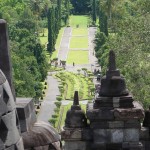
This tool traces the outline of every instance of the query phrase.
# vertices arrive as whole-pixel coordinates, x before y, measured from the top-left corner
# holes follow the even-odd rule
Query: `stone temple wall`
[[[66,118],[64,129],[61,133],[62,140],[64,140],[65,144],[64,149],[67,150],[150,150],[150,136],[149,132],[150,122],[150,111],[146,111],[146,116],[142,106],[139,102],[135,101],[130,93],[126,88],[125,79],[120,75],[120,71],[116,68],[115,55],[113,51],[110,51],[109,56],[109,66],[105,76],[101,80],[101,84],[100,91],[95,96],[94,102],[88,103],[87,107],[86,114],[81,110],[77,96],[74,97],[74,103],[71,108],[67,113]],[[141,123],[144,117],[145,116],[143,127]],[[87,120],[88,118],[88,124]]]
[[[20,135],[21,135],[20,129],[19,122],[16,110],[16,108],[13,96],[8,82],[6,79],[6,78],[2,72],[0,70],[0,149],[24,150],[23,145],[22,139]]]

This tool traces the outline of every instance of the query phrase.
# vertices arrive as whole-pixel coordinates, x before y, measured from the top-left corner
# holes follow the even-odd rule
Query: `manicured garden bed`
[[[70,41],[70,49],[75,48],[80,48],[78,49],[82,48],[87,49],[88,47],[88,37],[72,37]]]
[[[87,36],[88,34],[88,30],[85,28],[73,28],[72,32],[72,36]]]
[[[88,56],[88,51],[86,50],[70,50],[68,54],[67,60],[67,64],[73,64],[74,61],[75,65],[78,64],[88,64],[89,63]]]

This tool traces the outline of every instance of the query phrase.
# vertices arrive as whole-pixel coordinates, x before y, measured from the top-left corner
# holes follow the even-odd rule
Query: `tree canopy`
[[[108,0],[100,0],[100,4],[99,8],[103,11],[99,14],[107,17],[107,23],[108,25],[107,30],[109,31],[108,36],[101,26],[103,22],[100,16],[100,29],[96,36],[95,42],[96,44],[95,48],[96,54],[103,69],[103,73],[106,70],[108,53],[112,48],[116,52],[117,58],[118,67],[126,78],[128,87],[135,97],[135,98],[139,100],[143,103],[145,107],[148,107],[150,103],[150,62],[149,64],[150,56],[150,43],[147,41],[150,41],[150,13],[148,8],[150,4],[147,0],[129,0],[125,1],[117,0],[112,1]]]

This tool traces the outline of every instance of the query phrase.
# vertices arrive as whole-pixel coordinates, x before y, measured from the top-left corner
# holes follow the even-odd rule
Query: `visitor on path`
[[[75,66],[75,63],[73,61],[73,66]]]

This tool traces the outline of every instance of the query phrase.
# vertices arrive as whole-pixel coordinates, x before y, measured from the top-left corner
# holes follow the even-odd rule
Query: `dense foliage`
[[[127,80],[127,85],[130,91],[132,92],[136,99],[141,101],[147,108],[150,104],[150,47],[150,12],[149,14],[150,3],[146,0],[135,0],[119,1],[100,0],[100,7],[102,11],[103,15],[107,17],[109,35],[108,38],[105,30],[104,32],[100,26],[100,31],[97,33],[95,41],[96,45],[95,48],[97,56],[102,67],[105,72],[107,64],[107,59],[109,50],[113,49],[116,53],[117,57],[117,65],[121,70],[121,71]],[[100,21],[104,21],[100,19]]]
[[[91,4],[91,0],[71,0],[71,2],[73,6],[73,8],[74,8],[72,12],[74,13],[72,14],[85,14],[89,13],[90,9],[91,10],[90,6]]]
[[[42,86],[41,81],[45,81],[43,80],[47,77],[48,63],[46,53],[45,45],[41,45],[39,38],[40,33],[42,32],[44,28],[48,27],[48,23],[47,18],[50,18],[52,14],[55,20],[56,19],[59,21],[51,20],[52,26],[55,27],[55,31],[53,27],[54,37],[48,42],[53,42],[53,46],[55,42],[54,40],[57,38],[58,30],[60,29],[62,16],[61,7],[65,12],[64,5],[61,5],[61,1],[68,1],[66,0],[56,0],[58,1],[40,0],[0,0],[0,18],[5,19],[8,23],[9,31],[10,45],[13,67],[13,75],[16,93],[17,96],[22,96],[26,97],[28,96],[38,98],[42,96]],[[48,14],[48,10],[52,9],[55,10]],[[58,24],[57,26],[55,25],[56,21]],[[54,17],[57,16],[57,18]]]

